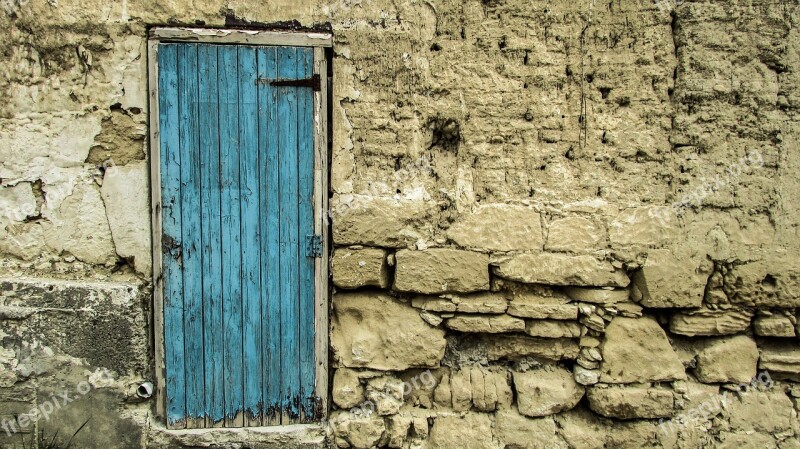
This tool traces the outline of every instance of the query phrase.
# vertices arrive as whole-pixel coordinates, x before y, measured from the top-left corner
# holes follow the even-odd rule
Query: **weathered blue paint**
[[[271,81],[311,78],[313,70],[313,50],[304,48],[164,43],[159,45],[159,81],[161,184],[163,215],[164,318],[168,421],[174,426],[221,423],[227,426],[289,424],[316,418],[314,363],[314,258],[306,256],[306,238],[314,233],[314,148],[313,91],[307,87],[269,85]]]
[[[314,343],[315,339],[314,312],[314,288],[304,288],[314,284],[315,275],[314,266],[315,259],[306,255],[301,246],[301,251],[298,258],[299,262],[300,291],[299,303],[300,393],[304,421],[312,421],[315,407],[314,394]],[[313,189],[314,185],[314,165],[313,138],[314,134],[313,105],[313,93],[311,89],[302,89],[297,91],[298,99],[298,156],[298,171],[299,229],[305,230],[305,234],[301,234],[301,244],[305,244],[305,238],[313,233],[314,221]],[[297,51],[297,78],[310,78],[313,74],[313,49],[300,47]]]
[[[222,421],[224,417],[224,382],[223,355],[224,351],[221,272],[222,268],[222,259],[220,183],[219,110],[219,91],[217,82],[218,64],[217,45],[200,45],[198,49],[199,97],[200,102],[199,109],[200,163],[202,241],[204,326],[205,399],[206,415],[210,424]]]
[[[281,391],[281,326],[280,275],[281,255],[279,247],[280,223],[279,214],[280,180],[278,162],[277,136],[278,132],[277,89],[267,83],[258,83],[259,113],[259,149],[262,162],[261,169],[261,177],[263,185],[261,200],[262,222],[262,234],[261,249],[263,265],[261,286],[262,302],[265,308],[262,324],[262,342],[264,349],[264,371],[265,377],[263,386],[264,424],[281,424],[279,407]],[[273,47],[262,47],[258,49],[257,58],[259,79],[277,79],[277,50]]]
[[[258,102],[256,80],[257,74],[256,47],[241,45],[238,49],[239,57],[239,126],[240,144],[239,148],[241,204],[242,267],[243,285],[242,283],[244,366],[244,407],[246,414],[245,418],[251,422],[261,424],[262,386],[262,362],[261,327],[263,316],[260,294],[261,273],[260,228],[260,183],[259,179]]]
[[[186,409],[187,417],[192,418],[205,415],[204,389],[203,321],[200,204],[200,171],[198,109],[198,79],[197,44],[179,45],[178,52],[179,80],[179,122],[181,194],[182,260],[183,283],[185,364],[186,380]]]
[[[298,223],[298,188],[297,89],[293,87],[278,87],[278,143],[280,180],[279,213],[280,224],[279,245],[282,260],[289,262],[280,264],[281,312],[281,403],[282,419],[297,420],[299,416],[300,381],[299,376],[299,285],[298,260],[300,256]],[[297,49],[290,47],[279,47],[278,52],[278,79],[297,79]]]
[[[172,426],[179,427],[186,417],[186,399],[183,306],[181,260],[182,247],[180,194],[181,188],[181,166],[179,142],[179,131],[177,125],[179,116],[178,105],[178,44],[161,44],[158,55],[159,71],[159,108],[161,195],[162,211],[163,287],[164,330],[165,334],[165,358],[167,398],[167,419]]]

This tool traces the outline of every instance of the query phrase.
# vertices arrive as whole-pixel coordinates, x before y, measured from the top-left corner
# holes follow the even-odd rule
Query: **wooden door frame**
[[[333,46],[333,34],[318,32],[291,32],[256,30],[191,28],[183,27],[150,28],[147,40],[149,112],[152,242],[153,266],[153,335],[156,390],[156,416],[160,421],[167,422],[166,403],[167,403],[163,304],[162,223],[160,161],[159,101],[158,45],[163,42],[229,44],[298,47],[311,47],[314,51],[313,73],[322,77],[321,90],[314,92],[313,100],[314,104],[314,232],[323,238],[322,257],[315,258],[315,394],[322,400],[322,419],[327,418],[328,410],[329,295],[329,261],[328,180],[328,154],[329,130],[328,104],[329,100],[328,77],[328,62],[324,48]]]

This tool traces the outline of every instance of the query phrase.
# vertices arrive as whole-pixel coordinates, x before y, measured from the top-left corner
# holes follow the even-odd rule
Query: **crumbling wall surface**
[[[800,46],[798,1],[657,1],[402,0],[137,2],[2,1],[0,145],[0,426],[38,408],[39,419],[14,434],[0,427],[0,447],[18,447],[36,431],[66,439],[90,417],[80,447],[188,447],[595,448],[800,447],[799,255],[800,169]],[[308,434],[220,431],[169,433],[153,414],[153,400],[139,386],[153,382],[146,26],[173,24],[222,27],[232,23],[331,25],[334,33],[331,168],[331,414],[323,427]],[[73,401],[57,400],[67,390]]]

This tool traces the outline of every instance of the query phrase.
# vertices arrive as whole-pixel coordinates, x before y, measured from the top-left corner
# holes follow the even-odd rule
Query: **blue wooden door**
[[[313,421],[321,415],[315,388],[314,254],[307,249],[309,239],[313,237],[314,133],[313,83],[296,80],[313,80],[313,48],[181,43],[158,44],[158,85],[164,345],[167,420],[172,427],[277,425]]]

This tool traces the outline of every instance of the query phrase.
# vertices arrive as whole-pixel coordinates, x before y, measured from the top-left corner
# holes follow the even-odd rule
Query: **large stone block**
[[[525,372],[513,372],[514,385],[517,393],[517,403],[520,414],[532,417],[541,417],[569,410],[576,406],[584,394],[584,387],[578,384],[574,379],[572,372],[563,368],[551,366]]]
[[[656,206],[649,206],[626,209],[620,212],[609,225],[609,236],[612,246],[618,248],[630,246],[656,246],[669,241],[676,233],[675,220],[668,219],[671,211],[668,207]]]
[[[573,338],[580,337],[581,330],[580,326],[577,322],[573,322],[552,320],[528,320],[525,325],[525,332],[533,337],[554,338]]]
[[[796,343],[782,342],[765,342],[758,345],[760,352],[759,368],[776,373],[795,375],[800,375],[800,348]]]
[[[152,261],[150,207],[148,165],[143,160],[123,166],[111,166],[106,169],[101,189],[101,193],[105,207],[116,253],[123,258],[131,258],[136,270],[146,276],[150,276]]]
[[[15,368],[21,373],[41,372],[51,370],[54,360],[81,360],[88,366],[108,369],[118,373],[129,373],[143,375],[149,366],[147,317],[143,307],[142,286],[134,283],[60,280],[36,278],[0,278],[0,315],[15,319],[4,323],[3,331],[18,341],[26,341],[33,349],[38,347]]]
[[[598,304],[612,304],[620,302],[624,302],[629,299],[630,293],[628,289],[598,288],[575,287],[569,286],[564,288],[564,292],[572,299],[576,301],[586,302]]]
[[[524,318],[543,319],[572,320],[578,320],[578,305],[570,303],[566,299],[553,297],[526,296],[514,296],[509,303],[507,314]]]
[[[540,338],[517,334],[485,334],[462,340],[461,350],[468,353],[475,353],[475,357],[485,357],[488,361],[507,360],[517,360],[530,357],[552,361],[567,360],[573,360],[578,356],[579,348],[577,340],[564,338],[560,339]]]
[[[444,354],[446,343],[443,330],[432,327],[420,317],[418,311],[383,294],[377,293],[350,293],[333,295],[333,312],[331,322],[331,343],[336,367],[367,368],[386,370],[403,370],[413,367],[437,367]]]
[[[447,237],[461,247],[494,251],[514,251],[541,250],[543,242],[540,213],[531,207],[505,204],[491,204],[478,207],[474,212],[463,215],[447,230]]]
[[[451,292],[465,293],[485,290],[489,290],[489,259],[488,255],[467,251],[439,248],[421,251],[401,250],[395,254],[396,266],[394,286],[394,290],[427,294],[435,294]]]
[[[698,380],[709,383],[749,383],[756,374],[756,367],[759,355],[756,343],[748,336],[741,335],[739,336],[710,339],[704,342],[703,349],[698,353],[695,373]]]
[[[338,245],[363,245],[385,247],[406,247],[421,239],[429,239],[430,213],[428,206],[422,200],[399,200],[391,198],[379,198],[362,195],[339,195],[334,197],[331,203],[333,241]]]
[[[386,426],[383,418],[375,415],[357,415],[344,411],[334,411],[331,415],[329,421],[329,427],[334,438],[339,442],[345,443],[345,447],[350,447],[358,449],[368,449],[388,443],[388,436]]]
[[[573,256],[562,254],[543,253],[539,254],[521,254],[497,263],[494,269],[494,273],[503,278],[520,282],[553,285],[559,285],[627,287],[630,280],[623,270],[615,267],[609,262],[601,260],[589,255]]]
[[[428,296],[419,296],[412,299],[412,306],[428,311],[435,312],[453,312],[468,313],[499,314],[504,313],[508,307],[508,302],[504,295],[491,292],[483,292],[475,294],[461,295],[447,294],[436,297]]]
[[[606,328],[602,349],[603,361],[601,368],[601,382],[612,383],[630,383],[657,382],[684,379],[685,375],[684,367],[675,352],[670,345],[665,332],[654,319],[647,317],[637,318],[615,317]]]
[[[646,307],[657,308],[684,307],[699,307],[702,303],[708,278],[713,268],[713,263],[701,254],[676,254],[673,250],[665,249],[656,249],[649,252],[644,266],[633,274],[632,279],[633,284],[642,294],[641,304]]]
[[[333,282],[338,288],[350,289],[368,286],[373,286],[381,288],[387,288],[390,282],[388,273],[387,254],[385,250],[377,248],[337,248],[334,252],[331,264]]]
[[[733,266],[724,276],[724,290],[732,303],[762,307],[776,307],[785,308],[800,307],[800,262],[795,254],[777,253],[764,260]]]
[[[362,403],[366,399],[364,386],[361,383],[357,371],[346,368],[340,368],[335,370],[332,386],[332,398],[334,403],[340,408],[345,409],[349,409]]]
[[[484,333],[501,333],[523,331],[525,330],[525,321],[519,318],[513,317],[509,315],[458,315],[446,321],[446,327],[459,332]]]
[[[468,411],[473,407],[478,410],[487,412],[510,407],[513,397],[507,371],[503,367],[489,368],[478,366],[463,367],[459,370],[452,372],[449,377],[443,378],[436,392],[437,403],[445,405],[452,405],[453,411]]]
[[[430,436],[423,447],[427,449],[449,449],[453,448],[472,449],[498,449],[502,447],[494,437],[493,422],[489,415],[481,413],[467,413],[463,415],[440,415],[435,418],[434,423],[430,431]]]
[[[671,417],[674,413],[674,397],[672,392],[668,390],[624,386],[626,387],[590,387],[587,393],[590,408],[597,413],[606,417],[622,419],[630,419],[643,418],[650,419]]]
[[[675,313],[670,320],[670,330],[672,333],[689,336],[707,336],[730,335],[742,332],[749,327],[753,313],[747,310],[721,310],[699,309],[694,311],[681,313]]]
[[[762,315],[755,318],[753,322],[753,327],[756,335],[768,337],[794,337],[796,333],[795,323],[793,321],[794,317],[788,315],[777,313],[779,314],[766,315]]]
[[[556,252],[572,252],[577,253],[593,251],[606,245],[605,232],[593,222],[585,218],[577,216],[573,216],[554,220],[549,224],[547,234],[547,241],[544,250]]]
[[[522,415],[512,408],[496,412],[496,426],[498,438],[504,443],[506,448],[533,449],[565,449],[569,447],[557,434],[557,427],[552,417],[530,418]]]

